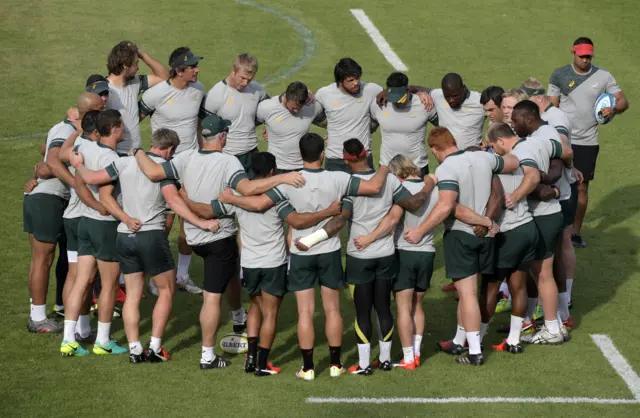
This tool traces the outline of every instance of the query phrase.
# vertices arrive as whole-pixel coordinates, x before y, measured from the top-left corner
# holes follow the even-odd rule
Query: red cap
[[[347,153],[348,152],[343,151],[343,159],[346,160],[352,161],[366,156],[367,154],[366,148],[363,148],[359,155],[355,156]]]
[[[594,46],[590,44],[579,44],[573,46],[573,50],[576,55],[581,56],[593,56],[594,54]]]

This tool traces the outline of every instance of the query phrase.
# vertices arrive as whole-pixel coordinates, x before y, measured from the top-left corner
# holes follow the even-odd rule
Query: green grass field
[[[640,60],[635,52],[639,35],[640,12],[632,0],[603,3],[595,0],[558,2],[543,0],[527,4],[501,0],[430,2],[417,1],[257,0],[253,3],[229,0],[166,2],[135,0],[102,3],[80,0],[71,3],[62,1],[4,0],[0,6],[0,53],[1,61],[0,137],[21,137],[0,142],[2,236],[0,350],[0,416],[83,416],[91,413],[102,416],[191,416],[209,414],[232,416],[415,416],[431,414],[439,416],[640,416],[639,405],[499,403],[491,404],[311,404],[307,397],[580,397],[633,399],[631,392],[590,339],[590,334],[608,334],[631,366],[640,371],[640,351],[636,351],[640,319],[633,314],[640,299],[639,251],[640,247],[640,174],[636,171],[640,153],[634,136],[640,127],[636,114],[640,84],[636,74]],[[200,339],[198,321],[201,297],[178,293],[164,343],[175,359],[166,364],[131,366],[126,357],[61,358],[58,349],[60,337],[27,333],[29,298],[26,283],[30,252],[26,233],[22,232],[22,187],[40,157],[37,150],[46,132],[75,100],[90,73],[106,73],[106,56],[113,44],[128,38],[164,62],[175,47],[186,44],[206,59],[201,63],[201,80],[207,88],[226,76],[235,55],[249,50],[260,58],[259,77],[271,95],[279,94],[290,81],[303,80],[313,91],[332,82],[334,63],[343,56],[351,56],[364,67],[364,79],[382,84],[392,69],[348,9],[362,8],[408,67],[411,84],[437,86],[445,72],[459,71],[470,88],[478,91],[491,84],[514,88],[531,75],[546,82],[553,69],[569,62],[571,42],[578,36],[589,36],[596,42],[597,64],[613,73],[631,103],[631,110],[600,130],[601,150],[596,181],[592,182],[590,208],[583,235],[590,247],[579,251],[572,314],[577,326],[571,342],[559,347],[528,347],[521,357],[486,351],[487,364],[480,368],[461,367],[435,349],[436,340],[451,337],[455,324],[455,301],[439,289],[446,282],[441,254],[425,307],[427,318],[421,368],[415,372],[378,372],[366,379],[348,376],[335,380],[328,377],[329,356],[324,335],[323,314],[317,313],[316,381],[298,382],[293,375],[301,363],[295,334],[296,314],[294,297],[286,296],[280,316],[279,333],[270,357],[284,372],[267,380],[244,374],[240,356],[229,369],[207,372],[199,371]],[[351,301],[345,296],[342,307],[345,322],[344,361],[351,365],[357,358]],[[142,344],[148,344],[152,298],[143,301]],[[202,278],[202,264],[195,256],[190,270],[197,283]],[[114,337],[125,344],[121,321],[114,321]],[[499,342],[500,335],[490,330],[484,346]],[[493,327],[509,320],[505,313],[494,318]],[[227,314],[220,334],[232,330]],[[149,137],[149,122],[143,122],[143,135]],[[54,279],[48,300],[53,303]]]

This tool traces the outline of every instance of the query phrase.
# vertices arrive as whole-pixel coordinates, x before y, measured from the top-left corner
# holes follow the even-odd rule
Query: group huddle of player
[[[132,363],[168,361],[171,355],[161,345],[176,288],[204,296],[200,319],[202,342],[201,369],[226,368],[231,362],[214,353],[223,293],[231,307],[234,333],[246,332],[248,347],[244,370],[266,377],[281,371],[267,360],[276,335],[279,307],[286,292],[295,294],[298,317],[297,331],[303,364],[296,376],[305,380],[314,380],[315,290],[320,289],[330,356],[330,376],[371,374],[373,369],[418,368],[424,328],[423,298],[430,284],[435,259],[434,228],[444,223],[443,248],[446,274],[459,298],[455,338],[437,343],[460,364],[483,365],[482,339],[499,302],[512,310],[507,337],[493,349],[516,354],[523,351],[522,341],[534,344],[560,344],[569,340],[573,323],[569,312],[575,264],[574,246],[586,246],[580,235],[589,181],[593,179],[598,148],[594,103],[604,91],[615,96],[615,107],[602,110],[605,117],[625,111],[629,103],[609,72],[592,65],[593,42],[579,37],[572,49],[573,62],[553,72],[548,91],[533,77],[512,91],[491,85],[481,93],[469,90],[458,73],[445,74],[440,89],[411,86],[405,73],[390,73],[384,87],[361,80],[362,68],[351,58],[342,58],[334,67],[334,82],[313,93],[301,81],[292,82],[283,93],[271,98],[255,80],[259,62],[250,54],[238,55],[228,76],[207,91],[198,79],[202,57],[183,46],[170,54],[169,69],[127,40],[116,45],[108,55],[108,76],[91,75],[74,108],[50,130],[42,152],[44,158],[25,187],[24,230],[29,233],[32,255],[28,278],[31,299],[30,332],[63,332],[60,351],[65,357],[90,354],[80,343],[92,343],[95,355],[127,354]],[[353,297],[359,362],[348,368],[341,363],[343,328],[339,294],[348,287]],[[156,297],[149,348],[144,350],[139,337],[140,303],[145,291],[145,276],[150,276],[149,290]],[[109,336],[120,276],[126,292],[121,313],[129,348],[120,346]],[[46,316],[46,300],[49,272],[58,246],[56,314],[64,315],[64,325]],[[201,289],[188,276],[191,252],[203,259],[204,277]],[[176,213],[180,220],[178,271],[167,238]],[[100,282],[97,331],[92,330],[89,318],[95,281]],[[150,116],[152,135],[148,152],[141,150],[140,121]],[[391,344],[396,322],[403,354],[393,362]],[[269,152],[259,152],[256,127],[263,124]],[[379,342],[379,356],[372,362],[371,346],[374,324]],[[429,174],[427,147],[440,164],[433,174]],[[341,231],[348,235],[345,270],[342,263]],[[381,149],[373,151],[371,133],[381,130]],[[144,60],[154,74],[138,75],[138,59]],[[241,304],[242,286],[252,301],[247,313]],[[326,138],[308,131],[313,124],[327,129]],[[392,294],[397,304],[396,321],[390,307]],[[379,153],[379,168],[373,166],[373,153]]]

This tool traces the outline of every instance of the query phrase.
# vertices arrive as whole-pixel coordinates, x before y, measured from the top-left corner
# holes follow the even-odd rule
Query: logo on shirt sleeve
[[[575,85],[575,81],[573,79],[569,84],[568,86],[571,88]]]
[[[173,98],[170,98],[167,102],[168,105],[171,105],[173,102]]]
[[[339,100],[336,99],[332,104],[332,107],[335,107],[339,105]]]

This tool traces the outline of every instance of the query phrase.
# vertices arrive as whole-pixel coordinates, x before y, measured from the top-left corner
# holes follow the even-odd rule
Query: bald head
[[[78,97],[77,104],[79,118],[82,118],[88,111],[93,110],[102,110],[103,104],[101,99],[99,95],[94,93],[85,92]]]
[[[459,74],[455,73],[447,73],[443,78],[441,84],[442,89],[448,88],[449,89],[456,89],[463,88],[464,84],[462,78]]]
[[[466,98],[466,87],[460,75],[456,73],[448,73],[443,77],[441,85],[444,97],[449,105],[452,109],[458,109],[462,104]]]

